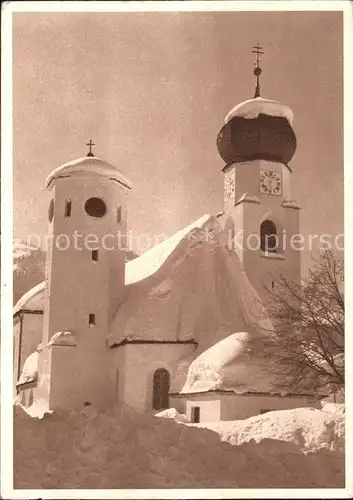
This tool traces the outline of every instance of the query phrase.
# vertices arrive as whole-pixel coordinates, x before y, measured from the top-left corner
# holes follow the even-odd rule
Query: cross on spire
[[[260,89],[259,78],[262,72],[262,70],[259,65],[260,57],[264,54],[263,49],[263,47],[261,47],[258,42],[255,47],[254,45],[253,48],[252,53],[256,54],[256,61],[255,65],[254,74],[256,77],[256,87],[255,91],[254,98],[260,97]]]
[[[94,155],[92,151],[92,146],[96,146],[95,145],[92,141],[92,139],[90,139],[89,143],[86,143],[87,146],[89,146],[89,152],[87,154],[88,157],[94,157]]]

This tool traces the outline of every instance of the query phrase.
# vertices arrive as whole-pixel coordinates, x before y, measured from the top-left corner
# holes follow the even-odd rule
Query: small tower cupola
[[[256,78],[256,85],[254,98],[241,103],[234,107],[226,116],[225,123],[217,137],[217,147],[220,155],[227,165],[259,159],[276,162],[280,162],[287,165],[294,155],[296,148],[296,137],[292,126],[293,114],[290,108],[276,101],[260,98],[260,85],[259,78],[262,73],[259,63],[259,58],[263,53],[261,47],[257,44],[253,51],[256,55],[254,74]]]
[[[132,186],[130,181],[119,169],[100,158],[95,156],[89,152],[86,156],[67,163],[52,171],[46,180],[46,187],[50,190],[58,179],[71,178],[90,178],[94,179],[95,177],[108,180],[106,181],[115,181],[126,189],[131,190]]]

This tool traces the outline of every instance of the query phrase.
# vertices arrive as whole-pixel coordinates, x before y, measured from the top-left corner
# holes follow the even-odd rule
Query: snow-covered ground
[[[226,441],[233,445],[238,445],[253,440],[260,442],[266,439],[274,439],[297,444],[304,453],[325,449],[333,451],[344,451],[345,419],[344,405],[327,404],[320,410],[312,408],[301,408],[277,411],[273,411],[243,420],[233,421],[213,422],[189,425],[208,428],[219,434],[222,441]]]
[[[206,429],[173,421],[178,416],[169,410],[164,416],[173,418],[157,418],[135,413],[125,408],[117,408],[106,414],[99,414],[92,408],[86,408],[80,412],[63,412],[47,414],[41,419],[34,419],[25,414],[21,408],[15,407],[15,429],[14,478],[15,488],[183,488],[187,487],[206,488],[212,487],[225,488],[303,488],[344,487],[344,453],[339,447],[333,450],[317,447],[310,453],[304,454],[296,443],[282,441],[281,437],[290,435],[291,419],[277,417],[277,426],[287,422],[281,436],[276,439],[266,439],[265,425],[262,425],[263,439],[258,443],[253,440],[234,446],[221,440],[218,434]],[[302,428],[306,428],[312,416],[301,413]],[[328,418],[336,419],[339,413],[334,414],[331,410],[326,412]],[[250,418],[245,424],[249,425]]]
[[[179,413],[175,408],[171,408],[164,410],[156,414],[155,417],[162,418],[169,418],[174,420],[177,422],[188,423],[188,421],[187,417],[183,414]]]

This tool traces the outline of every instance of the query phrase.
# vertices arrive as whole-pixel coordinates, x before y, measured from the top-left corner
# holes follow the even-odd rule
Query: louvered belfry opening
[[[268,220],[263,221],[260,228],[261,248],[262,251],[276,253],[278,245],[278,238],[277,229],[275,224],[272,220],[266,219]]]

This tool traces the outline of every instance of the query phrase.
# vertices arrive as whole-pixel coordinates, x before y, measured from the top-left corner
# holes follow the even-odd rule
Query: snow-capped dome
[[[237,116],[247,118],[256,118],[259,114],[263,114],[271,116],[280,117],[286,118],[291,125],[293,121],[293,112],[289,107],[282,104],[276,101],[267,99],[260,97],[252,99],[242,102],[237,105],[229,112],[225,118],[225,123],[228,123],[233,117]]]
[[[290,108],[276,101],[258,97],[242,102],[236,106],[227,114],[224,125],[218,135],[217,140],[218,151],[227,165],[237,163],[261,159],[269,161],[278,162],[288,165],[296,150],[296,137],[291,125],[293,120],[293,113]]]
[[[13,315],[15,315],[22,310],[39,311],[43,311],[43,304],[45,283],[44,281],[31,289],[22,296],[16,304],[13,310]]]
[[[119,182],[127,188],[131,189],[131,183],[127,178],[118,168],[97,157],[91,156],[87,156],[72,161],[65,164],[52,171],[46,180],[46,187],[49,187],[53,180],[57,178],[76,175],[83,175],[87,173],[91,174],[92,173],[102,176],[111,178]]]
[[[257,352],[256,342],[252,334],[245,332],[237,332],[221,340],[203,352],[190,364],[186,381],[180,393],[184,393],[205,392],[211,390],[230,390],[241,393],[249,391],[262,392],[270,392],[270,379],[264,368],[263,360],[260,361],[261,357],[261,353]]]

